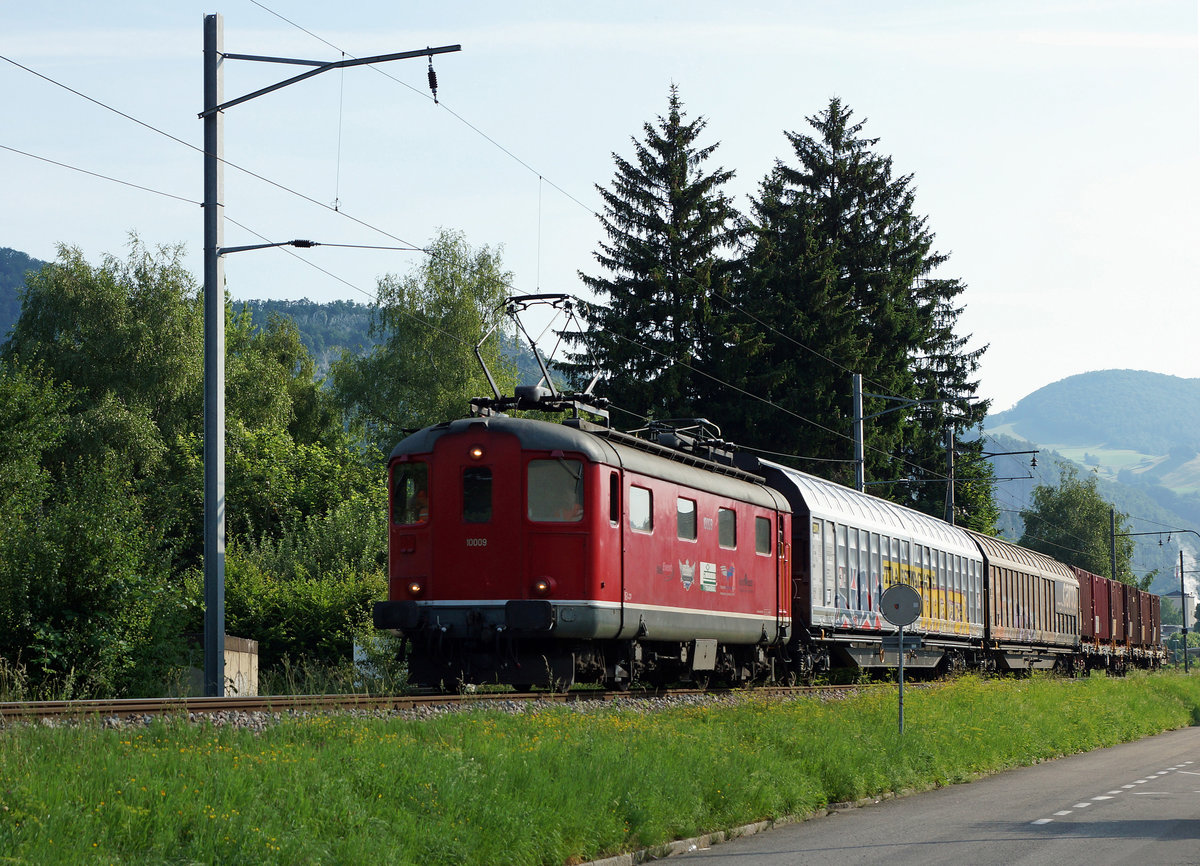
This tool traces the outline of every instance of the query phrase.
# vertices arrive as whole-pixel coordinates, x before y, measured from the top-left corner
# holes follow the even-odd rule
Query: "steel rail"
[[[572,703],[581,702],[612,702],[616,700],[703,696],[751,695],[782,696],[812,693],[835,693],[873,687],[861,684],[841,686],[758,687],[754,689],[697,689],[515,693],[511,692],[482,692],[458,694],[415,694],[399,696],[381,696],[349,694],[222,697],[193,697],[0,702],[0,720],[28,720],[42,718],[127,718],[137,716],[209,716],[230,712],[285,712],[346,710],[399,711],[431,706],[484,705],[503,701]]]

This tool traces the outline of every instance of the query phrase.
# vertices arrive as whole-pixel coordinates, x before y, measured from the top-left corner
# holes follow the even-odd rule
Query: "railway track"
[[[169,716],[216,716],[223,713],[313,712],[351,710],[380,711],[404,711],[422,707],[485,706],[490,703],[535,701],[559,703],[592,702],[604,703],[619,699],[645,699],[694,696],[761,695],[784,696],[817,693],[837,693],[873,687],[859,684],[846,686],[784,687],[764,687],[751,690],[697,689],[513,693],[509,692],[482,692],[462,694],[416,694],[400,696],[328,695],[156,698],[95,700],[0,702],[0,721],[34,721],[40,719],[96,719]]]

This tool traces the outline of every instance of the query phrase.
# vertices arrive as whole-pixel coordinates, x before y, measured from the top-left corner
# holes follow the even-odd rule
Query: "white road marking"
[[[1200,773],[1195,772],[1191,771],[1178,771],[1182,774],[1193,775],[1200,775]]]
[[[1123,785],[1121,789],[1112,790],[1103,795],[1098,795],[1091,798],[1091,802],[1084,802],[1076,803],[1072,809],[1059,811],[1054,813],[1055,817],[1064,817],[1072,814],[1074,810],[1087,808],[1094,803],[1110,800],[1124,791],[1132,789],[1137,785],[1142,785],[1174,772],[1184,772],[1190,775],[1200,775],[1198,772],[1182,771],[1176,766],[1142,779],[1136,780],[1131,784]],[[1135,794],[1144,794],[1154,796],[1172,796],[1168,793],[1152,791],[1134,791]],[[1031,822],[1032,825],[1044,825],[1052,822],[1054,818],[1041,818]],[[1188,761],[1183,766],[1190,765],[1194,762]],[[1200,794],[1200,790],[1195,792]]]

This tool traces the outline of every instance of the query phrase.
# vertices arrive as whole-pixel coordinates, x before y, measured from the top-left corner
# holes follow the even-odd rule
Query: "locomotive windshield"
[[[463,472],[463,521],[467,523],[486,523],[492,520],[492,470],[487,467],[467,467]]]
[[[583,474],[581,461],[560,459],[530,460],[527,473],[528,508],[527,512],[529,520],[541,522],[580,522],[583,517]]]
[[[426,522],[429,516],[428,483],[428,468],[425,463],[411,463],[397,464],[393,471],[392,510],[392,519],[394,523],[411,525]]]

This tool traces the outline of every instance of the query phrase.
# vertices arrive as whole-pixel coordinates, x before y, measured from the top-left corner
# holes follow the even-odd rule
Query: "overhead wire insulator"
[[[429,86],[436,105],[438,103],[437,94],[437,78],[436,73],[432,65],[432,55],[430,55],[428,69],[427,73]]]

